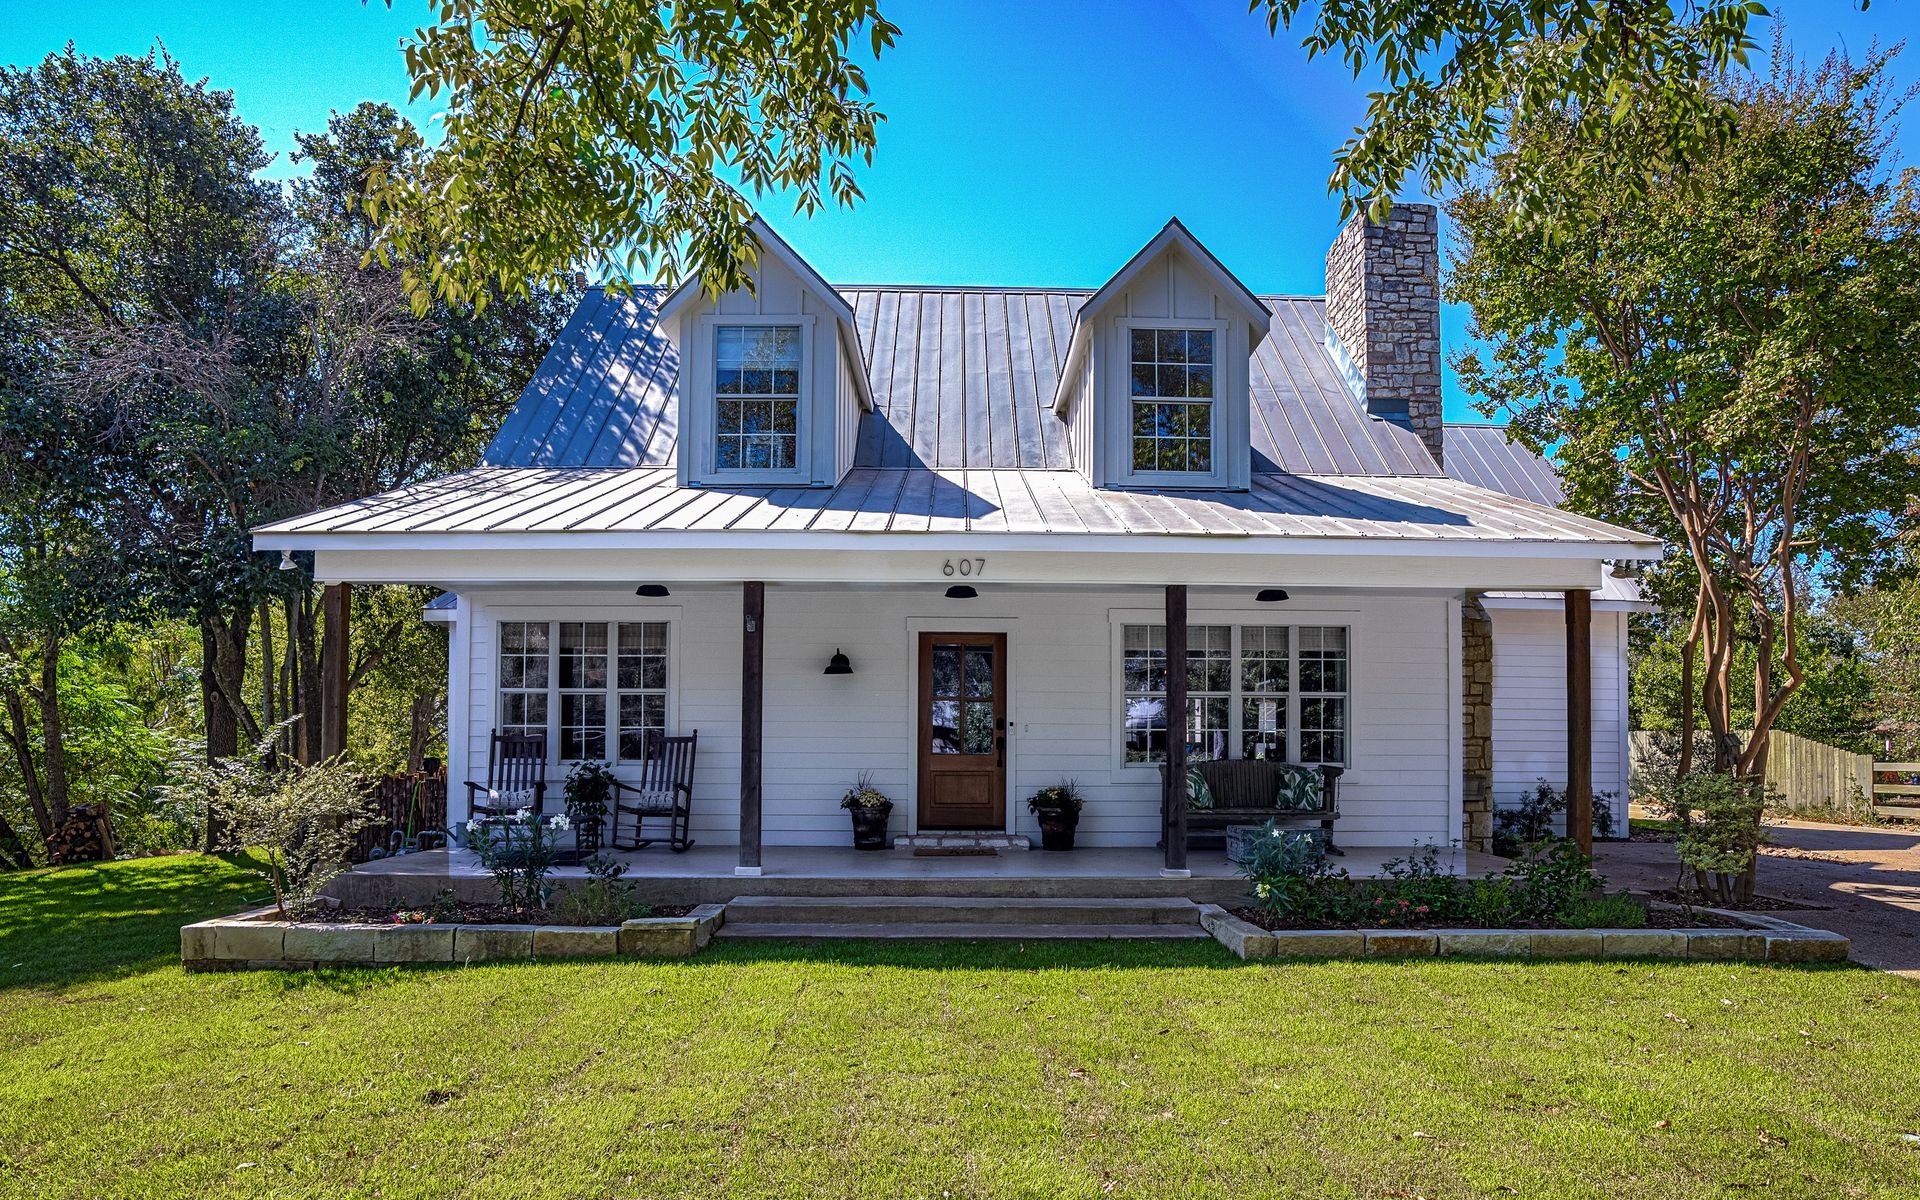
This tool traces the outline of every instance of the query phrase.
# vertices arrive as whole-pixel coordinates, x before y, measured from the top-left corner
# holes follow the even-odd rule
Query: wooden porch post
[[[318,715],[320,755],[323,760],[343,754],[347,745],[347,721],[350,662],[350,618],[351,584],[337,583],[323,587],[321,604],[323,625],[320,668],[321,710]]]
[[[1165,875],[1189,876],[1187,852],[1186,751],[1188,736],[1187,676],[1187,586],[1175,584],[1165,588],[1166,698],[1166,769],[1163,784],[1163,828],[1165,832]]]
[[[761,875],[764,600],[765,582],[751,581],[743,583],[742,679],[741,712],[739,854],[736,874],[746,876]]]
[[[1568,590],[1563,597],[1566,623],[1567,748],[1567,819],[1570,835],[1584,854],[1592,853],[1592,771],[1591,594],[1584,590]]]

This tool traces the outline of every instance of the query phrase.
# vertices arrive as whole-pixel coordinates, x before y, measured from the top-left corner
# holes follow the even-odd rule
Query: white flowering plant
[[[572,821],[563,814],[544,819],[530,808],[521,808],[508,818],[476,818],[466,822],[467,844],[493,877],[500,890],[502,905],[513,908],[545,908],[552,890],[545,880],[558,856],[560,838],[572,828]]]

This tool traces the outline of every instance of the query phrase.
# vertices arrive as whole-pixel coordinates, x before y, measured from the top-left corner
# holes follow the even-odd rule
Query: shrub
[[[502,905],[513,908],[544,908],[550,890],[544,881],[557,856],[559,835],[571,828],[571,821],[562,814],[543,821],[528,807],[509,819],[471,820],[467,824],[468,844],[499,887]]]
[[[1639,902],[1624,893],[1590,897],[1583,897],[1572,901],[1558,913],[1559,922],[1570,928],[1581,929],[1604,928],[1640,928],[1646,924],[1646,912]]]
[[[1511,881],[1511,914],[1515,919],[1542,922],[1557,919],[1577,902],[1588,898],[1602,886],[1603,881],[1592,869],[1592,860],[1570,839],[1555,839],[1538,846],[1508,867],[1504,875]]]
[[[553,906],[555,914],[568,924],[585,925],[612,925],[648,915],[650,907],[637,899],[633,883],[622,879],[627,865],[601,855],[596,855],[583,863],[589,879],[584,884],[562,891]]]
[[[270,882],[282,917],[296,916],[313,906],[325,885],[350,867],[349,856],[358,833],[378,815],[366,781],[342,756],[309,766],[277,758],[273,747],[282,730],[275,728],[247,756],[210,763],[185,758],[177,764],[181,788],[204,801],[222,829],[221,849],[238,850],[258,849],[266,855],[266,865],[257,871]]]
[[[1347,886],[1347,872],[1329,866],[1324,846],[1318,837],[1291,837],[1270,820],[1233,865],[1250,881],[1255,898],[1265,909],[1287,919],[1311,920],[1330,919]]]
[[[1752,869],[1765,832],[1760,823],[1768,798],[1764,782],[1756,777],[1738,777],[1730,774],[1696,773],[1676,780],[1668,792],[1676,835],[1676,854],[1683,866],[1692,871],[1698,892],[1724,905],[1752,898]]]
[[[1465,917],[1471,924],[1487,927],[1497,927],[1509,924],[1512,918],[1514,884],[1509,878],[1489,876],[1467,882],[1462,902]]]
[[[1503,857],[1516,858],[1526,853],[1527,849],[1556,838],[1557,819],[1566,812],[1568,801],[1564,790],[1555,788],[1544,779],[1539,779],[1531,792],[1522,795],[1516,807],[1496,809],[1495,817],[1494,850]],[[1613,824],[1611,811],[1614,793],[1601,793],[1594,796],[1592,802],[1593,831],[1597,837],[1611,836]]]

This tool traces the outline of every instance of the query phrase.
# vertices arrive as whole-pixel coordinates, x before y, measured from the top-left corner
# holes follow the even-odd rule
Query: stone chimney
[[[1364,400],[1367,412],[1410,428],[1420,436],[1437,463],[1442,462],[1444,431],[1442,422],[1438,230],[1437,210],[1433,205],[1396,203],[1384,226],[1356,213],[1333,241],[1326,260],[1326,321],[1331,335],[1327,345]]]

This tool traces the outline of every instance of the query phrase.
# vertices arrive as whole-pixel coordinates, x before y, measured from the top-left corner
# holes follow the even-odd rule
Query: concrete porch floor
[[[1035,850],[986,856],[916,857],[906,850],[857,851],[847,847],[765,847],[760,876],[736,876],[737,848],[697,845],[680,855],[661,847],[610,855],[628,866],[625,878],[634,883],[641,898],[651,903],[709,903],[744,895],[859,896],[1187,897],[1201,902],[1230,903],[1245,897],[1244,883],[1221,851],[1195,850],[1189,854],[1190,878],[1162,877],[1163,853],[1153,848],[1084,848],[1062,853]],[[463,900],[484,901],[496,897],[492,880],[470,851],[452,849],[378,860],[357,866],[326,889],[345,904],[424,903],[449,887]],[[1353,847],[1334,862],[1356,877],[1381,876],[1384,862],[1410,853],[1406,847]],[[1459,849],[1443,849],[1440,860],[1449,870],[1473,876],[1499,870],[1505,860]],[[556,867],[549,878],[558,883],[585,878],[583,867]]]

